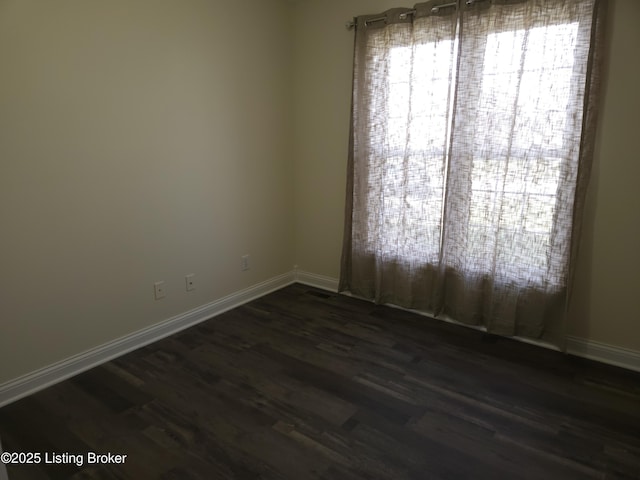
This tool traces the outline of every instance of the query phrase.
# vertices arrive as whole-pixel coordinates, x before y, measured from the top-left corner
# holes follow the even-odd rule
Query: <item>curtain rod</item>
[[[452,1],[452,2],[436,6],[431,9],[431,13],[435,14],[438,13],[441,8],[446,8],[453,7],[458,5],[458,1]],[[386,20],[386,16],[382,16],[367,20],[365,23],[365,27],[370,23]],[[412,15],[416,13],[416,9],[412,9],[399,15],[400,19],[405,19],[408,15]],[[356,26],[356,20],[354,17],[354,20],[346,22],[345,27],[350,30]],[[464,2],[469,6],[477,0],[467,0]]]

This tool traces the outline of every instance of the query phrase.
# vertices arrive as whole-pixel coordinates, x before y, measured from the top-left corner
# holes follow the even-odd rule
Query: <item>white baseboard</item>
[[[334,292],[338,292],[339,280],[331,277],[330,277],[299,270],[296,267],[295,272],[295,276],[296,282],[326,290]]]
[[[606,344],[591,340],[582,338],[569,336],[567,339],[567,350],[569,354],[636,371],[640,371],[640,352],[633,350]],[[337,292],[338,286],[338,279],[315,274],[308,272],[296,270],[296,278],[297,282],[333,292]],[[556,349],[554,346],[540,342],[531,341],[527,339],[518,339],[523,341],[547,348]],[[457,322],[452,322],[459,325],[466,326]]]
[[[137,349],[202,322],[229,310],[291,284],[295,282],[295,275],[293,271],[273,278],[229,295],[203,306],[184,313],[82,353],[0,385],[0,407],[15,401],[99,365]]]
[[[570,354],[581,357],[624,368],[640,372],[640,352],[633,350],[606,344],[582,338],[569,336],[567,339],[567,349]]]
[[[0,407],[8,404],[87,370],[209,319],[243,304],[296,282],[337,293],[338,279],[303,271],[297,270],[281,275],[224,297],[208,304],[82,353],[0,385]],[[568,352],[574,355],[640,372],[640,352],[576,337],[567,337]]]

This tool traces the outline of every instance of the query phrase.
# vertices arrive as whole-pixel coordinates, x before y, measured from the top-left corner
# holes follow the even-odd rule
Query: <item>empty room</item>
[[[637,145],[640,107],[640,0],[279,0],[0,0],[0,479],[640,479],[640,149]]]

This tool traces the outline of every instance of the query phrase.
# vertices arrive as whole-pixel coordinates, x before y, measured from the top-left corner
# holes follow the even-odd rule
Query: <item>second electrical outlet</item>
[[[186,291],[190,291],[195,290],[195,274],[189,274],[185,276],[185,283]]]
[[[246,271],[250,269],[250,258],[249,254],[246,254],[241,257],[241,269],[242,271]]]

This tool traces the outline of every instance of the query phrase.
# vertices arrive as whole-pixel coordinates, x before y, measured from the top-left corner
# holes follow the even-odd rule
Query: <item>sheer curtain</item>
[[[597,48],[602,2],[595,0],[482,0],[451,6],[452,1],[436,0],[416,5],[413,9],[396,9],[356,18],[351,142],[348,172],[348,194],[340,288],[369,299],[447,316],[463,323],[484,326],[492,333],[545,339],[559,343],[563,336],[563,321],[571,278],[571,261],[578,244],[581,207],[587,183],[594,139]]]

